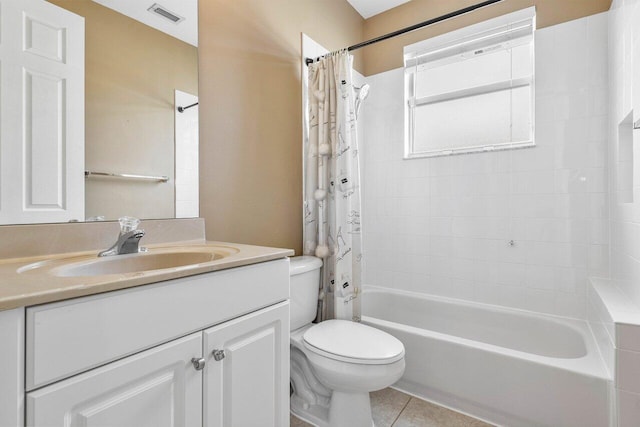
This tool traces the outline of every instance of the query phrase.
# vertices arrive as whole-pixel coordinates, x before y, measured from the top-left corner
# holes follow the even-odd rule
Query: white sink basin
[[[136,254],[107,256],[98,258],[95,254],[44,261],[27,265],[18,269],[18,273],[27,273],[46,269],[49,274],[60,277],[99,276],[105,275],[138,273],[157,270],[186,268],[200,264],[222,259],[238,252],[236,248],[220,246],[200,246],[192,248],[160,248]]]
[[[114,274],[122,274],[146,271],[180,267],[208,262],[224,257],[218,253],[195,252],[181,252],[179,253],[157,253],[114,256],[100,258],[85,262],[69,264],[55,269],[55,275],[64,277],[105,275]]]

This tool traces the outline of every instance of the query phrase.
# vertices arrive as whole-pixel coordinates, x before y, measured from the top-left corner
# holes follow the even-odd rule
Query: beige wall
[[[363,19],[343,0],[201,0],[199,13],[200,99],[200,188],[201,214],[205,219],[208,239],[292,248],[299,254],[302,240],[301,99],[301,31],[332,51],[362,40]]]
[[[86,216],[104,215],[110,220],[126,214],[143,218],[161,218],[174,217],[174,89],[194,94],[198,94],[197,79],[198,56],[196,48],[89,0],[48,0],[53,3],[85,17],[86,33],[86,142],[85,146],[86,170],[170,176],[170,183],[157,183],[95,178],[86,181]]]
[[[504,0],[504,1],[453,19],[361,49],[364,61],[364,75],[371,75],[397,68],[403,66],[403,46],[520,9],[535,5],[537,12],[537,27],[541,28],[609,10],[612,0]],[[366,20],[364,27],[364,38],[369,39],[478,3],[481,0],[414,0]]]

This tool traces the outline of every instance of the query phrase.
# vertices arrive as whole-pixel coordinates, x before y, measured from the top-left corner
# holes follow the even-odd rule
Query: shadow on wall
[[[280,0],[240,0],[228,2],[219,1],[200,2],[200,75],[207,78],[201,79],[200,96],[202,120],[201,131],[201,215],[207,220],[207,238],[273,246],[290,247],[301,253],[302,230],[301,63],[301,32],[312,34],[329,47],[336,49],[361,40],[363,19],[345,2],[319,2],[311,0],[290,1]]]

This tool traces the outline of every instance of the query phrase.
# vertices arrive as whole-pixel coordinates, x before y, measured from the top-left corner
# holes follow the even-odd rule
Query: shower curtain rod
[[[504,0],[489,0],[434,18],[413,25],[372,39],[347,47],[348,52],[373,44],[401,35],[411,32],[436,23],[462,15],[476,10],[483,7],[499,2]],[[306,58],[305,62],[308,66],[315,61],[311,58]],[[320,60],[319,56],[316,60]]]

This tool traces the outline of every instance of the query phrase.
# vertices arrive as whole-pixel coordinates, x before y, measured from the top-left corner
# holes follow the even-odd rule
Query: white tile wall
[[[591,285],[588,290],[588,320],[599,347],[601,353],[613,380],[611,385],[613,400],[613,407],[612,416],[617,417],[617,423],[611,426],[628,427],[637,427],[640,423],[640,308],[632,301],[616,286],[616,282],[608,279],[596,278],[590,278]]]
[[[609,149],[610,155],[611,177],[617,177],[619,170],[617,147],[618,135],[618,124],[633,111],[633,121],[640,119],[640,79],[635,75],[640,74],[640,28],[638,24],[640,17],[640,0],[626,0],[624,1],[614,1],[610,15],[610,60],[611,92],[609,133],[610,139]],[[611,242],[612,278],[617,280],[618,286],[639,306],[640,304],[640,154],[638,143],[640,139],[640,131],[634,130],[634,158],[635,170],[633,179],[634,203],[619,203],[613,196],[611,207]],[[612,179],[611,194],[616,194],[618,190],[616,181]]]
[[[614,0],[609,15],[609,61],[610,95],[609,110],[610,120],[608,125],[611,205],[610,213],[611,221],[611,276],[614,285],[622,291],[626,304],[640,308],[640,145],[640,130],[633,130],[633,159],[620,158],[618,151],[618,136],[619,124],[631,114],[634,122],[640,118],[640,25],[640,0]],[[640,388],[638,384],[640,376],[640,329],[637,319],[632,319],[627,325],[623,315],[622,322],[615,325],[617,376],[616,380],[618,425],[623,427],[640,425]],[[619,163],[627,163],[633,161],[635,168],[633,175],[633,200],[630,204],[627,195],[622,201],[618,196],[624,189],[616,178],[623,172]]]
[[[621,390],[636,393],[640,393],[640,352],[636,352],[618,349],[616,352],[616,375],[615,379],[617,387]]]
[[[587,275],[609,275],[609,253],[607,147],[608,99],[607,36],[607,15],[602,14],[539,30],[536,35],[536,148],[423,159],[403,160],[403,69],[398,69],[368,77],[372,90],[363,108],[364,136],[362,141],[364,273],[364,284],[404,289],[580,318],[585,318]]]
[[[638,426],[640,418],[640,394],[625,391],[621,390],[617,390],[617,399],[619,403],[620,410],[618,416],[618,425],[622,427],[633,427]]]
[[[628,324],[616,324],[616,331],[617,347],[623,349],[640,352],[640,326],[636,325]]]

